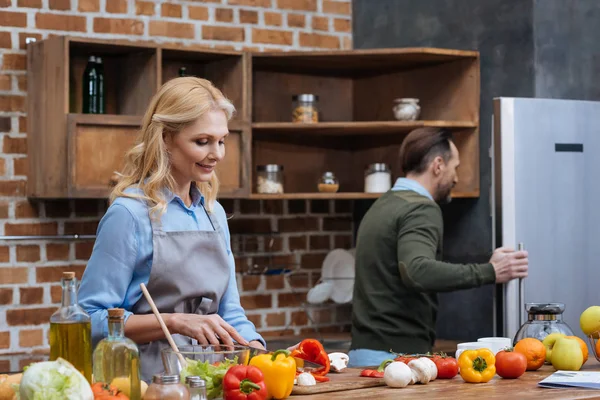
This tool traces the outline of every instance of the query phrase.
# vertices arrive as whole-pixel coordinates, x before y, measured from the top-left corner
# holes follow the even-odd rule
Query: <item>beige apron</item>
[[[184,231],[164,232],[158,222],[151,221],[153,236],[153,257],[150,277],[146,286],[159,311],[163,313],[194,313],[202,315],[213,314],[217,312],[221,300],[229,283],[230,269],[224,234],[215,219],[211,218],[202,205],[198,204],[203,208],[213,227],[213,231]],[[147,382],[151,381],[153,375],[164,372],[161,356],[161,350],[170,347],[167,340],[161,340],[139,345],[141,364],[141,378]],[[142,296],[132,309],[133,314],[152,314],[152,310],[146,299]],[[197,344],[196,340],[176,333],[173,337],[178,346]]]

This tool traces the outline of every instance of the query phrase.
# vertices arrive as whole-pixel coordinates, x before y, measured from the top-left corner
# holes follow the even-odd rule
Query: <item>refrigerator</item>
[[[494,108],[491,155],[492,161],[492,185],[491,206],[494,247],[509,246],[516,248],[520,242],[529,253],[529,276],[521,281],[515,280],[503,285],[496,285],[494,299],[494,330],[496,335],[513,338],[526,318],[525,303],[559,302],[566,304],[563,318],[575,334],[587,341],[580,328],[579,316],[588,306],[600,304],[600,102],[551,99],[507,98],[494,98]]]

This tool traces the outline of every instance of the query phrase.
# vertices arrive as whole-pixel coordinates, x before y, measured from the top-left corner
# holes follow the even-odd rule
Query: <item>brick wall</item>
[[[27,146],[37,145],[27,142],[26,96],[27,92],[25,39],[32,36],[38,40],[54,35],[63,35],[204,44],[208,47],[258,51],[270,50],[351,48],[351,0],[214,0],[169,2],[141,0],[0,0],[0,235],[94,234],[99,220],[107,208],[104,200],[62,200],[38,202],[29,201],[25,196],[27,180]],[[347,307],[306,309],[301,306],[308,290],[319,278],[319,267],[328,250],[337,247],[349,248],[352,244],[351,201],[274,201],[224,200],[225,210],[235,216],[230,221],[233,249],[237,258],[238,280],[243,302],[249,317],[266,336],[307,333],[317,327],[327,331],[346,330],[350,311]],[[47,347],[48,318],[61,300],[58,283],[62,271],[73,270],[81,277],[94,242],[77,241],[4,241],[0,240],[0,353],[44,351]],[[254,266],[294,268],[296,272],[288,276],[263,276],[246,274]]]

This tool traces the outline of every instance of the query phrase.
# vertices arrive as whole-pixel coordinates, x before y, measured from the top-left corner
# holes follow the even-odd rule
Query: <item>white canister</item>
[[[479,337],[478,342],[487,344],[495,355],[503,349],[512,347],[512,341],[510,338],[498,337],[485,337],[480,339]]]
[[[383,163],[375,163],[368,166],[365,172],[365,193],[383,193],[388,191],[391,187],[392,178],[391,177],[391,172],[387,164]]]
[[[467,342],[463,343],[458,343],[457,348],[455,355],[455,357],[458,361],[458,357],[459,359],[461,353],[466,350],[477,350],[482,348],[486,348],[490,350],[491,351],[492,350],[490,347],[489,343],[485,342]]]

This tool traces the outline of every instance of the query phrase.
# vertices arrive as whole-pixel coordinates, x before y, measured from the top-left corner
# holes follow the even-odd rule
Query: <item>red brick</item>
[[[43,295],[44,291],[43,287],[28,287],[26,288],[20,288],[20,304],[28,304],[26,305],[35,304],[43,304]]]
[[[71,10],[71,0],[49,0],[49,8],[52,10]]]
[[[283,248],[283,238],[279,237],[273,237],[275,238],[265,239],[265,243],[264,247],[266,252],[277,252],[282,250]]]
[[[163,3],[161,6],[161,14],[163,17],[180,18],[182,17],[182,9],[181,5],[177,4],[169,3]]]
[[[247,200],[243,199],[239,201],[240,207],[240,212],[243,214],[259,214],[260,212],[260,201],[258,200]]]
[[[278,308],[287,307],[298,307],[302,305],[306,298],[306,292],[296,292],[294,293],[280,293],[278,296]]]
[[[313,250],[327,250],[331,248],[330,242],[330,238],[329,236],[321,235],[315,236],[317,235],[311,235],[310,238],[310,249]]]
[[[46,257],[48,261],[64,261],[69,259],[70,248],[69,244],[63,243],[47,243],[46,246]]]
[[[306,11],[317,11],[317,0],[277,0],[277,7],[283,9],[290,9]]]
[[[295,265],[296,261],[296,256],[293,254],[286,254],[282,255],[255,256],[253,256],[253,264],[257,265],[259,269],[270,268],[276,269],[287,268],[291,268]]]
[[[352,235],[336,235],[334,240],[335,244],[335,248],[349,249],[352,248],[352,239],[353,241]]]
[[[100,7],[99,0],[78,0],[78,11],[83,12],[98,12],[100,11]]]
[[[271,0],[229,0],[227,4],[232,5],[247,6],[254,7],[263,8],[267,8],[271,7]]]
[[[300,32],[299,42],[301,47],[312,47],[334,49],[338,49],[340,46],[340,42],[338,37],[334,36],[311,33]]]
[[[20,96],[2,95],[0,98],[0,111],[13,112],[25,112],[25,96]]]
[[[51,218],[61,218],[70,217],[71,213],[71,209],[70,205],[69,200],[46,200],[45,203],[46,217]]]
[[[215,13],[215,17],[217,22],[229,22],[229,23],[233,21],[233,10],[231,9],[221,8],[217,8]]]
[[[327,0],[323,0],[323,12],[326,13],[338,14],[351,15],[351,2],[343,2]]]
[[[229,228],[232,234],[247,234],[270,233],[271,231],[271,225],[270,220],[266,219],[250,219],[232,218],[229,222]]]
[[[25,195],[26,191],[26,181],[21,180],[19,181],[2,181],[2,184],[0,186],[0,196],[21,196]],[[9,233],[4,232],[7,234]]]
[[[271,290],[284,289],[285,287],[285,283],[284,276],[282,275],[266,275],[265,277],[267,290]]]
[[[311,213],[316,214],[314,213],[328,214],[330,213],[329,200],[311,200],[310,205],[310,207]]]
[[[62,299],[62,287],[60,286],[51,286],[51,291],[50,289],[51,296],[51,300],[52,304],[54,304],[61,303]]]
[[[27,138],[18,138],[7,136],[5,136],[3,143],[3,152],[7,154],[27,154]]]
[[[282,14],[277,12],[265,12],[264,15],[264,21],[265,25],[272,26],[281,26],[282,24]]]
[[[3,8],[12,6],[12,0],[0,0],[0,7],[2,7]]]
[[[6,349],[10,348],[10,332],[6,331],[2,332],[0,332],[0,349]]]
[[[313,231],[318,230],[318,219],[313,217],[298,217],[294,218],[278,219],[279,232],[298,232]]]
[[[286,45],[293,45],[293,32],[289,31],[266,29],[253,28],[252,33],[252,42],[255,43],[271,44]]]
[[[19,7],[32,8],[41,8],[42,6],[42,1],[40,0],[18,0],[17,2],[17,6]]]
[[[312,21],[312,26],[314,30],[330,31],[329,30],[329,18],[327,17],[313,16]]]
[[[302,267],[308,269],[321,269],[324,260],[326,256],[326,254],[303,254],[302,256],[301,263]]]
[[[19,75],[21,76],[17,76],[18,88],[19,91],[27,92],[27,75]]]
[[[0,26],[27,27],[27,14],[18,12],[10,12],[0,11]],[[31,3],[37,3],[36,1]],[[40,28],[39,24],[37,28]]]
[[[244,28],[232,27],[210,26],[202,26],[202,38],[206,40],[236,41],[244,41]]]
[[[331,310],[327,309],[314,309],[309,311],[311,316],[312,321],[318,324],[324,324],[331,323],[332,321],[332,315]]]
[[[146,15],[151,16],[155,14],[155,3],[148,1],[141,1],[137,0],[135,4],[136,10],[136,15]]]
[[[245,295],[240,297],[242,307],[249,310],[252,309],[268,309],[272,307],[272,299],[271,295]]]
[[[243,275],[242,278],[242,290],[245,292],[258,290],[259,287],[261,282],[261,276],[259,275]]]
[[[27,283],[28,279],[28,268],[24,267],[7,267],[5,268],[0,268],[0,281],[4,284],[22,284]]]
[[[307,241],[306,236],[293,236],[288,238],[288,246],[290,251],[301,250],[306,250],[307,246]]]
[[[240,23],[257,24],[258,22],[258,12],[250,10],[239,10],[239,13]]]
[[[17,245],[16,250],[17,262],[34,262],[40,260],[40,249],[39,245]]]
[[[188,6],[188,15],[190,19],[199,20],[208,20],[209,17],[208,8],[201,6]]]
[[[86,32],[86,18],[82,16],[57,14],[39,13],[36,16],[36,26],[38,29],[42,29],[66,31],[73,31]]]
[[[323,220],[323,231],[348,231],[352,229],[352,218],[348,217],[325,217]]]
[[[106,11],[109,13],[127,13],[127,5],[128,1],[126,0],[106,0]]]
[[[2,48],[11,49],[12,47],[11,33],[9,32],[0,32],[0,48]]]
[[[57,233],[58,227],[56,222],[46,222],[42,223],[5,223],[5,234],[18,236],[23,235],[56,235]]]
[[[10,75],[0,75],[0,90],[7,91],[13,90],[12,89],[12,76]]]
[[[284,201],[280,200],[263,200],[263,213],[266,214],[274,214],[279,215],[283,214],[283,209]]]
[[[94,18],[94,32],[99,33],[108,33],[128,35],[142,35],[144,32],[144,25],[143,21],[134,19],[124,19],[102,18]]]
[[[19,117],[19,133],[27,133],[27,118],[25,117]]]
[[[236,269],[236,272],[242,273],[242,272],[246,273],[249,269],[249,264],[251,259],[247,257],[234,257],[234,261]]]
[[[306,213],[307,208],[306,207],[306,201],[304,200],[289,200],[288,203],[288,213],[291,214],[302,214]]]
[[[13,168],[15,176],[27,176],[29,167],[28,163],[28,159],[26,157],[23,157],[19,158],[14,158],[13,161]]]
[[[0,262],[5,263],[9,262],[10,260],[10,256],[9,247],[7,246],[0,246]]]
[[[292,312],[291,317],[292,326],[304,326],[308,324],[308,318],[306,312],[302,311],[295,311],[297,312]]]
[[[9,204],[5,202],[0,202],[0,219],[4,219],[8,218],[9,212]]]
[[[3,371],[11,371],[11,363],[10,359],[6,359],[4,360],[0,360],[0,370]],[[2,0],[5,1],[7,0]]]
[[[13,302],[13,289],[11,288],[0,288],[0,305],[11,305]]]
[[[352,37],[348,36],[344,36],[342,39],[342,49],[352,49]]]
[[[12,125],[11,121],[11,117],[7,117],[9,116],[5,117],[0,117],[0,132],[9,132],[11,129]]]
[[[65,234],[70,235],[77,234],[82,235],[92,235],[96,234],[99,221],[84,221],[82,222],[65,222],[65,226],[64,230]]]
[[[248,320],[254,324],[256,328],[261,328],[262,326],[262,318],[260,314],[250,314],[252,315],[247,315]]]
[[[32,325],[36,325],[47,324],[50,317],[57,309],[54,307],[49,307],[45,308],[21,309],[6,310],[6,320],[9,326]]]
[[[287,23],[289,27],[296,27],[301,28],[305,27],[306,23],[306,20],[304,15],[300,14],[288,14],[287,19]]]
[[[41,346],[43,345],[43,329],[35,329],[33,330],[21,330],[19,333],[19,346],[23,348],[27,348]]]
[[[190,39],[194,38],[194,25],[187,23],[182,23],[163,21],[150,21],[149,32],[151,36],[162,36],[178,38],[186,38]]]
[[[56,282],[60,282],[63,272],[67,272],[71,271],[75,272],[78,279],[82,279],[81,278],[85,269],[85,265],[69,265],[71,266],[57,267],[36,267],[36,282],[39,283]]]
[[[353,209],[353,204],[351,200],[336,200],[335,203],[335,212],[338,213],[351,213]]]
[[[351,32],[351,21],[347,19],[335,19],[334,21],[334,25],[335,31],[340,32],[344,32],[346,33]]]
[[[21,201],[16,203],[15,210],[15,214],[16,218],[39,218],[39,203],[30,200]]]
[[[267,314],[266,319],[266,326],[269,327],[280,327],[285,326],[286,320],[286,314],[282,312],[283,313],[271,313]]]
[[[0,176],[2,176],[6,175],[6,161],[4,158],[0,158]]]

